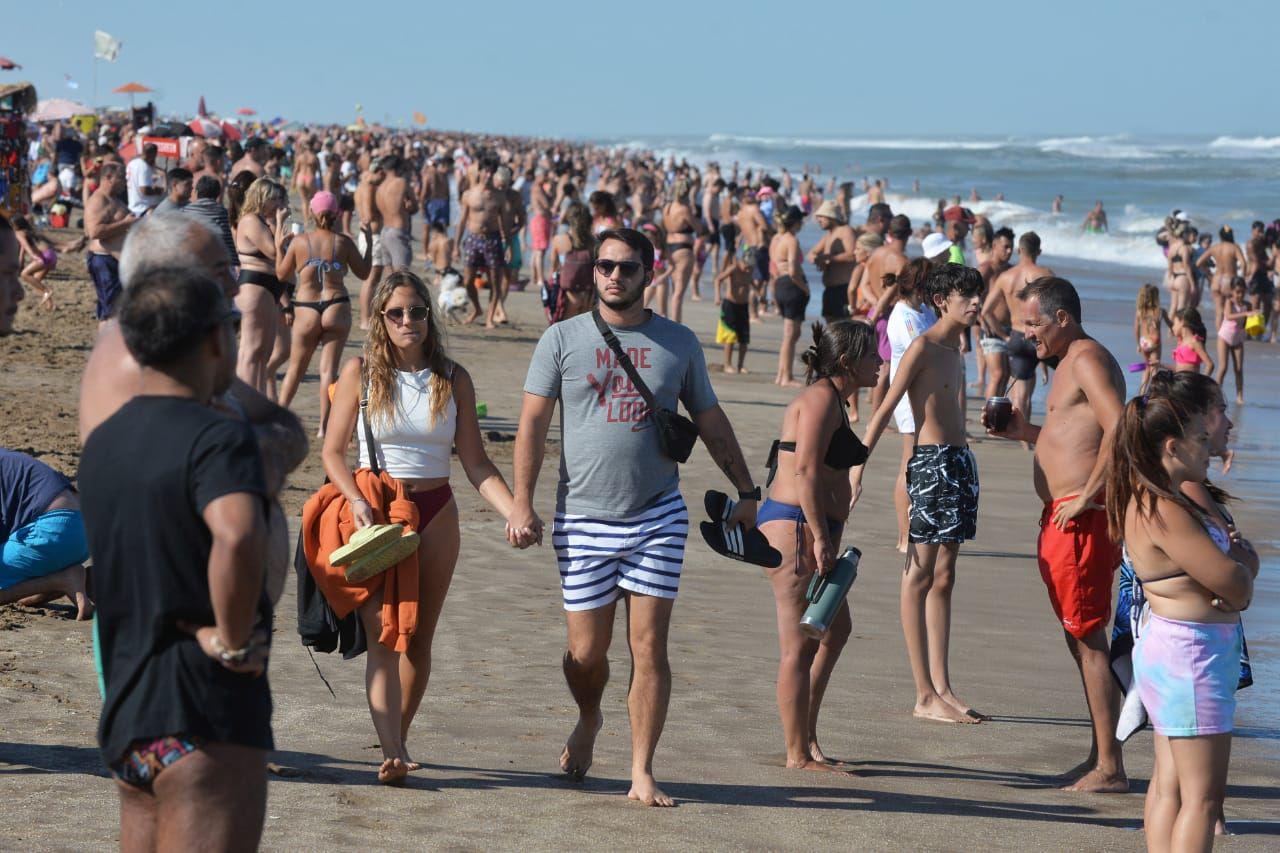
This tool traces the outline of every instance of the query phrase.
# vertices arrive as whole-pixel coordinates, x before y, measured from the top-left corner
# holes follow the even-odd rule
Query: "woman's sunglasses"
[[[384,310],[382,313],[388,319],[397,324],[404,324],[407,312],[408,322],[421,322],[427,319],[430,314],[430,310],[428,306],[413,306],[407,309],[399,307]]]
[[[619,270],[624,278],[633,276],[641,270],[643,265],[639,262],[633,261],[616,261],[605,259],[600,259],[595,262],[594,266],[597,272],[606,278],[611,277],[615,269]]]

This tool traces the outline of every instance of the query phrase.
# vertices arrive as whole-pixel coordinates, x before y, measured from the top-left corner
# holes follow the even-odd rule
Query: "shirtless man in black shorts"
[[[1037,355],[1034,342],[1027,341],[1019,312],[1013,309],[1018,304],[1016,294],[1032,281],[1042,277],[1055,275],[1052,270],[1037,263],[1041,248],[1040,239],[1035,232],[1030,231],[1023,234],[1018,241],[1019,262],[997,277],[991,287],[983,307],[982,315],[987,334],[991,337],[1005,340],[1012,378],[1015,383],[1008,393],[1014,405],[1020,412],[1029,413],[1036,380]]]

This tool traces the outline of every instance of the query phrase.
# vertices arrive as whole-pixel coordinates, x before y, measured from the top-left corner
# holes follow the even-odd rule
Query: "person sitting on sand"
[[[769,543],[784,556],[778,568],[764,570],[773,587],[779,632],[780,657],[777,678],[777,701],[785,740],[787,769],[827,770],[837,764],[827,758],[817,743],[817,721],[826,687],[852,628],[848,604],[843,602],[820,642],[800,632],[800,619],[809,603],[805,594],[815,571],[824,575],[833,567],[853,498],[848,471],[865,460],[865,449],[850,427],[846,407],[856,388],[874,386],[881,362],[874,329],[865,323],[841,319],[825,327],[813,324],[813,344],[803,355],[807,387],[789,404],[784,414],[780,435],[771,452],[768,497],[757,513],[757,524]],[[749,286],[749,271],[744,271],[744,289]]]
[[[449,482],[453,447],[471,484],[504,519],[511,516],[514,504],[511,490],[485,451],[476,414],[475,389],[469,372],[448,357],[428,288],[414,273],[403,269],[391,273],[379,286],[371,302],[373,322],[362,356],[348,360],[337,383],[322,458],[327,477],[347,497],[357,529],[375,523],[370,505],[361,492],[345,455],[354,435],[358,448],[358,468],[368,468],[375,452],[381,469],[404,484],[418,510],[418,530],[424,542],[416,554],[419,568],[417,625],[403,654],[381,643],[383,584],[357,609],[369,639],[366,682],[368,703],[384,757],[377,774],[380,782],[401,784],[406,774],[422,766],[410,758],[407,748],[408,732],[425,694],[431,669],[433,638],[459,555],[459,514]],[[317,223],[324,228],[325,209],[317,208]],[[367,436],[372,434],[375,447],[370,449]]]
[[[867,426],[865,441],[868,454],[872,452],[900,401],[908,403],[914,435],[905,477],[910,501],[907,561],[901,584],[900,613],[916,692],[914,717],[950,723],[976,723],[986,718],[955,695],[948,677],[949,636],[956,561],[961,543],[975,538],[979,491],[976,461],[967,444],[964,417],[957,391],[963,391],[961,343],[964,335],[978,320],[983,282],[980,273],[970,267],[947,263],[932,271],[921,289],[937,321],[910,343],[898,364],[888,392]],[[853,494],[857,500],[865,467],[857,467],[852,474]]]
[[[1209,511],[1187,487],[1204,490],[1211,454],[1229,427],[1219,389],[1205,378],[1199,383],[1175,380],[1158,382],[1163,393],[1135,397],[1126,404],[1112,450],[1107,480],[1106,511],[1111,538],[1124,541],[1148,607],[1134,629],[1133,683],[1155,731],[1155,767],[1143,811],[1148,850],[1211,850],[1226,788],[1243,643],[1239,612],[1250,606],[1260,557],[1248,540]]]
[[[84,564],[89,554],[78,498],[68,479],[57,471],[25,454],[0,447],[0,603],[43,604],[66,595],[76,607],[78,619],[88,619],[94,608],[86,593],[86,570]]]
[[[1034,280],[1016,294],[1019,314],[1015,324],[1023,326],[1026,341],[1034,347],[1034,359],[1059,359],[1049,394],[1044,426],[1032,425],[1015,402],[1007,427],[998,433],[982,415],[989,435],[1027,442],[1035,446],[1033,482],[1043,505],[1037,551],[1040,572],[1073,659],[1080,672],[1091,719],[1092,746],[1087,759],[1065,775],[1067,790],[1100,793],[1128,791],[1121,746],[1116,737],[1120,697],[1109,667],[1107,624],[1111,616],[1111,590],[1122,552],[1108,536],[1106,512],[1102,504],[1107,465],[1124,404],[1124,374],[1113,356],[1082,329],[1080,298],[1070,281],[1047,275]]]

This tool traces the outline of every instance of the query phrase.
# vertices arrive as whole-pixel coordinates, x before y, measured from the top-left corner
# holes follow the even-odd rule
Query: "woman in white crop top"
[[[372,511],[358,489],[345,453],[354,433],[358,442],[359,468],[371,467],[360,411],[362,385],[366,385],[367,413],[380,467],[404,484],[418,508],[421,533],[418,625],[403,656],[375,641],[369,642],[367,666],[368,703],[385,757],[378,774],[382,782],[394,783],[419,766],[408,757],[406,734],[427,688],[431,663],[431,644],[459,553],[459,516],[449,483],[451,448],[455,447],[469,481],[504,519],[513,511],[513,493],[483,447],[475,406],[475,390],[468,372],[447,357],[427,286],[415,274],[402,270],[385,279],[371,298],[372,322],[362,357],[349,360],[337,383],[322,455],[326,475],[348,499],[358,528],[373,523]],[[382,594],[380,589],[358,610],[369,638],[379,637]]]

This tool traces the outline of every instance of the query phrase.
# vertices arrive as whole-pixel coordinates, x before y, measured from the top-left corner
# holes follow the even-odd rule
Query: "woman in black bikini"
[[[851,620],[846,602],[821,641],[808,638],[799,631],[799,622],[807,605],[806,590],[815,570],[825,575],[834,564],[844,525],[856,496],[851,493],[849,470],[865,461],[867,452],[850,427],[845,408],[859,387],[874,387],[881,362],[874,328],[860,321],[842,320],[825,326],[813,325],[814,344],[801,357],[807,369],[806,386],[784,412],[781,436],[771,451],[768,498],[756,514],[759,529],[784,558],[778,568],[765,570],[774,591],[779,635],[780,659],[777,680],[777,698],[786,747],[786,767],[794,769],[830,770],[836,767],[819,748],[816,732],[817,719],[826,686],[851,631]]]
[[[276,182],[263,178],[255,180],[246,192],[234,238],[240,266],[239,280],[240,288],[234,302],[242,315],[237,362],[237,376],[256,391],[266,394],[267,363],[275,343],[281,301],[286,289],[276,274],[277,258],[283,253],[288,231],[284,225],[288,212],[288,199],[286,189]]]
[[[279,405],[289,407],[317,347],[322,345],[319,384],[321,415],[317,437],[323,438],[331,403],[329,388],[337,379],[342,351],[350,332],[352,320],[350,301],[343,279],[348,269],[361,281],[368,277],[371,267],[372,233],[365,234],[365,253],[361,255],[350,238],[336,231],[340,210],[338,199],[329,191],[320,191],[313,196],[310,205],[315,227],[302,235],[282,254],[275,271],[282,280],[298,274],[292,317],[285,315],[292,326],[292,349],[289,366],[281,388]]]
[[[657,311],[676,322],[681,322],[684,295],[690,283],[694,264],[694,248],[697,220],[689,200],[690,184],[687,179],[681,178],[674,183],[672,200],[662,211],[662,226],[666,234],[666,254],[672,269],[673,288],[669,311],[667,304],[667,294],[664,286],[657,294]]]

